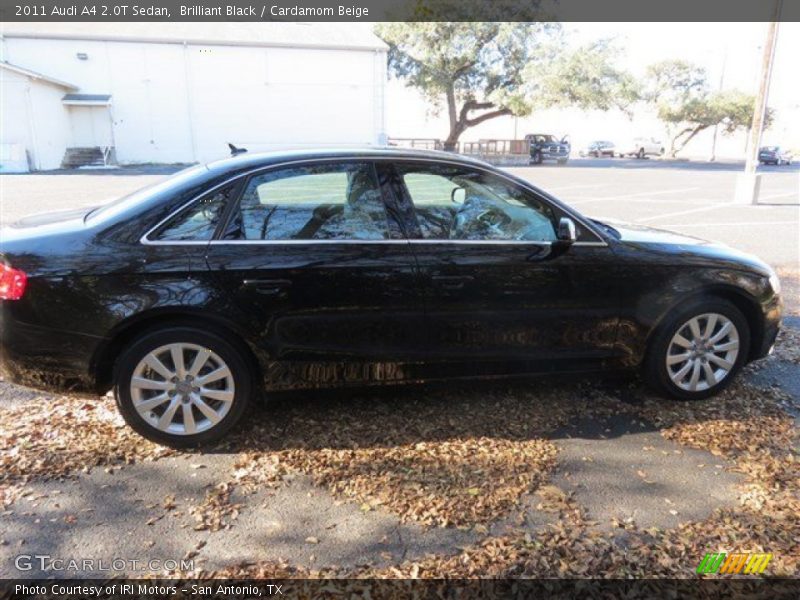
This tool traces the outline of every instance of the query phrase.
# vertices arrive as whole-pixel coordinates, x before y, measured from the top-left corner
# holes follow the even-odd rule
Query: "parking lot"
[[[796,277],[800,260],[800,172],[796,167],[770,168],[763,172],[761,202],[755,206],[731,205],[739,165],[588,159],[561,165],[509,169],[591,216],[625,220],[723,242],[759,256],[780,270],[784,282],[788,316],[774,356],[748,367],[732,389],[706,403],[690,404],[656,398],[636,381],[577,381],[543,380],[332,393],[309,392],[276,399],[228,442],[205,452],[177,452],[157,447],[133,435],[116,414],[113,400],[45,394],[0,382],[0,577],[110,575],[92,570],[18,572],[13,559],[21,553],[69,557],[77,546],[85,556],[194,560],[190,571],[238,576],[362,575],[392,577],[646,576],[691,577],[704,552],[728,549],[774,552],[771,574],[797,576],[800,557],[800,469],[796,416],[800,407],[800,304]],[[96,204],[158,181],[177,167],[138,168],[0,177],[0,223],[7,224],[28,214]]]
[[[776,267],[796,267],[800,262],[800,167],[763,167],[760,203],[754,206],[732,206],[739,164],[607,159],[574,159],[566,166],[547,165],[508,169],[572,205],[587,216],[625,220],[652,227],[671,229],[679,232],[722,242],[757,255]],[[28,214],[82,206],[93,206],[157,182],[180,167],[144,166],[112,170],[68,172],[0,177],[2,189],[1,224],[7,224]]]
[[[763,169],[760,198],[758,205],[736,206],[732,205],[739,165],[608,159],[573,160],[572,166],[567,168],[554,166],[510,169],[516,174],[552,193],[588,216],[623,220],[651,227],[668,229],[703,238],[718,241],[757,255],[774,266],[796,267],[800,262],[800,171],[795,166]]]

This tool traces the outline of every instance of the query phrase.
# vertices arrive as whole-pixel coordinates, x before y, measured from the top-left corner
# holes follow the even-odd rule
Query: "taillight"
[[[0,263],[0,300],[18,300],[22,298],[26,287],[27,280],[27,276],[23,271],[15,269],[7,265]]]

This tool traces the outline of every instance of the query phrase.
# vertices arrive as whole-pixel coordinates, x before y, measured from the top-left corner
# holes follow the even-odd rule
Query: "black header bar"
[[[49,22],[142,21],[180,22],[205,21],[375,22],[382,21],[533,21],[642,22],[691,22],[800,21],[800,0],[339,0],[27,0],[0,0],[0,21]],[[676,36],[680,36],[680,29],[676,26]]]

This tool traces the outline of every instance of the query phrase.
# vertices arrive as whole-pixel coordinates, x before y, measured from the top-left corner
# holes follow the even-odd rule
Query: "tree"
[[[658,113],[661,120],[671,125],[670,156],[674,156],[679,152],[701,131],[721,124],[723,134],[731,134],[740,128],[747,129],[751,128],[755,100],[753,96],[735,90],[712,93],[702,98],[694,99],[677,106],[663,105],[659,106]],[[771,111],[768,111],[767,122],[771,120]]]
[[[586,110],[595,109],[605,110],[620,109],[630,116],[632,107],[641,97],[640,85],[633,76],[615,66],[620,50],[614,46],[612,40],[604,39],[589,43],[571,52],[556,52],[552,60],[531,62],[525,72],[528,94],[533,100],[534,105],[544,108],[566,105],[573,105]]]
[[[407,85],[418,88],[436,109],[446,102],[450,128],[445,144],[446,149],[453,149],[461,134],[467,129],[494,118],[512,114],[522,116],[530,113],[531,106],[525,97],[523,86],[523,72],[533,57],[552,50],[554,39],[560,36],[560,26],[556,23],[464,22],[394,22],[380,25],[376,31],[389,45],[389,67],[395,75],[406,80]]]
[[[651,102],[676,104],[689,101],[694,98],[702,97],[708,93],[708,77],[704,68],[684,60],[668,59],[653,64],[647,67],[643,98]]]
[[[667,60],[648,66],[644,97],[656,106],[659,119],[666,125],[670,139],[669,155],[674,158],[699,132],[721,124],[724,134],[730,134],[741,128],[750,128],[754,107],[754,97],[736,90],[715,92],[710,92],[705,70],[689,62],[678,60]],[[767,123],[771,122],[772,112],[767,111]]]

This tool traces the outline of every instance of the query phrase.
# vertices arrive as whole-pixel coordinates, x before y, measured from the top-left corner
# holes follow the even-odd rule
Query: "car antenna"
[[[231,143],[227,143],[228,147],[229,147],[231,152],[231,156],[235,156],[247,152],[247,148],[241,148],[237,147]]]

